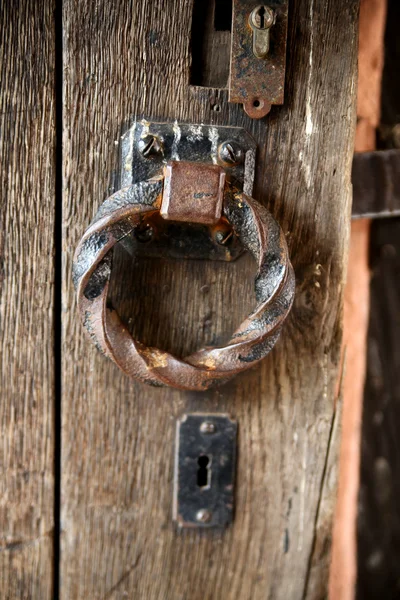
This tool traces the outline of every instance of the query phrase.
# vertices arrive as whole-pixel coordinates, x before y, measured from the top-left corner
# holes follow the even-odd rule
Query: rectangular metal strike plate
[[[173,518],[180,527],[202,528],[223,527],[232,522],[234,503],[234,485],[236,461],[237,423],[225,414],[200,414],[194,413],[185,415],[177,422],[176,456],[175,465],[173,511]]]
[[[243,103],[245,111],[251,118],[263,118],[270,110],[272,105],[282,104],[284,100],[284,93],[288,15],[288,0],[270,0],[266,5],[256,5],[253,0],[233,0],[232,40],[229,97],[230,102]]]

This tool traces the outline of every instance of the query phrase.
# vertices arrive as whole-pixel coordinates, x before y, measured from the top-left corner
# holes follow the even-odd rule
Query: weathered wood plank
[[[55,196],[54,33],[53,3],[40,0],[33,2],[22,0],[18,2],[2,2],[0,8],[0,54],[1,76],[0,115],[0,163],[2,197],[0,205],[0,412],[1,434],[0,459],[1,470],[0,495],[0,597],[6,599],[52,599],[53,555],[53,481],[54,449],[53,405],[54,398],[53,321],[54,270],[53,251]]]
[[[64,333],[62,497],[62,594],[64,598],[239,599],[319,598],[326,588],[335,475],[336,432],[336,383],[340,353],[342,297],[350,218],[350,175],[354,133],[357,42],[357,2],[292,0],[290,24],[286,105],[275,109],[265,122],[252,122],[238,106],[228,104],[226,91],[189,88],[191,12],[192,2],[181,0],[142,2],[96,3],[89,0],[66,0],[64,8],[65,37],[64,172]],[[121,131],[134,115],[199,122],[244,125],[260,143],[255,197],[269,206],[287,231],[299,287],[293,314],[275,351],[258,367],[221,388],[202,394],[150,388],[130,382],[89,345],[77,318],[70,272],[73,250],[98,205],[110,191],[113,171],[117,169],[117,145]],[[250,283],[255,268],[247,256],[231,265],[144,261],[133,266],[120,254],[112,299],[140,340],[180,353],[214,341],[237,326],[251,304]],[[184,410],[213,410],[229,412],[238,419],[240,432],[236,520],[225,533],[176,532],[171,522],[172,476],[175,420]]]

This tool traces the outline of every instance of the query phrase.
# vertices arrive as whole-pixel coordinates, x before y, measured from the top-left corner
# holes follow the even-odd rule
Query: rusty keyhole
[[[260,5],[251,12],[249,20],[250,25],[253,30],[253,52],[256,57],[262,59],[266,57],[270,48],[270,30],[275,21],[275,12],[269,7],[264,5]]]
[[[199,488],[209,488],[211,481],[211,460],[209,456],[205,455],[200,455],[197,462],[198,462],[197,480],[197,484]]]

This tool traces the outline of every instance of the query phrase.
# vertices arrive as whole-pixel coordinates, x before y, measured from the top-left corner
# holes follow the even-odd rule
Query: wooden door
[[[19,1],[18,10],[4,7],[4,39],[13,49],[5,63],[4,127],[12,120],[12,132],[3,138],[3,172],[8,194],[1,226],[4,242],[0,247],[6,266],[0,301],[3,333],[2,392],[3,459],[6,475],[2,507],[4,518],[1,597],[82,599],[217,600],[323,598],[327,587],[340,425],[340,358],[342,301],[350,221],[350,171],[354,136],[357,42],[357,1],[291,0],[290,10],[285,103],[260,122],[248,118],[240,105],[229,104],[223,79],[226,69],[217,67],[218,88],[191,85],[193,0],[170,0],[99,2],[92,0],[65,0],[56,24],[52,19],[52,5]],[[202,393],[153,388],[130,381],[89,344],[78,319],[71,276],[72,253],[97,208],[114,188],[120,136],[137,115],[157,120],[241,126],[253,135],[258,145],[254,197],[270,209],[286,232],[297,280],[296,303],[277,346],[264,362],[224,386]],[[113,277],[112,298],[128,326],[141,341],[182,355],[231,333],[254,304],[252,288],[256,268],[248,255],[231,264],[146,258],[134,264],[121,253]],[[172,489],[175,423],[180,414],[193,411],[229,412],[238,422],[239,436],[235,520],[225,531],[177,531],[172,522]],[[55,153],[55,105],[62,142]],[[22,338],[16,336],[26,309],[29,315]],[[220,33],[218,40],[225,49],[229,31]],[[57,179],[57,159],[62,162],[62,178]],[[26,463],[32,478],[23,484]],[[56,63],[53,48],[63,52]]]

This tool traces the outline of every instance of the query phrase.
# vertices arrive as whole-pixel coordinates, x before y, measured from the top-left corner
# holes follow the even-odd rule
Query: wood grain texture
[[[336,467],[338,410],[336,387],[340,354],[342,299],[350,220],[350,173],[354,139],[357,42],[357,1],[339,5],[333,0],[291,0],[286,103],[261,122],[250,121],[240,106],[228,104],[226,91],[189,87],[191,14],[192,2],[185,0],[98,3],[90,0],[66,0],[64,7],[64,211],[62,537],[61,590],[64,599],[142,598],[152,600],[239,600],[322,598],[326,591]],[[113,174],[117,169],[119,137],[136,114],[152,118],[245,126],[260,144],[254,196],[271,209],[286,230],[297,277],[297,296],[293,312],[276,349],[262,364],[223,387],[204,393],[188,393],[133,384],[93,349],[83,334],[77,315],[70,273],[73,250],[99,204],[113,188]],[[134,265],[120,252],[114,274],[113,301],[139,339],[183,355],[201,344],[212,343],[231,332],[252,305],[251,281],[255,268],[248,256],[233,264],[221,264],[146,260]],[[175,420],[183,411],[229,411],[239,422],[239,451],[235,524],[225,532],[176,531],[171,522],[172,484]]]
[[[0,500],[0,597],[6,599],[44,600],[52,597],[53,555],[53,481],[54,449],[53,405],[53,317],[54,273],[53,250],[55,197],[54,36],[53,2],[1,2],[0,15],[0,62],[1,66],[0,125],[1,136],[0,163],[2,197],[0,205],[0,413],[1,433],[0,458],[1,471]]]

